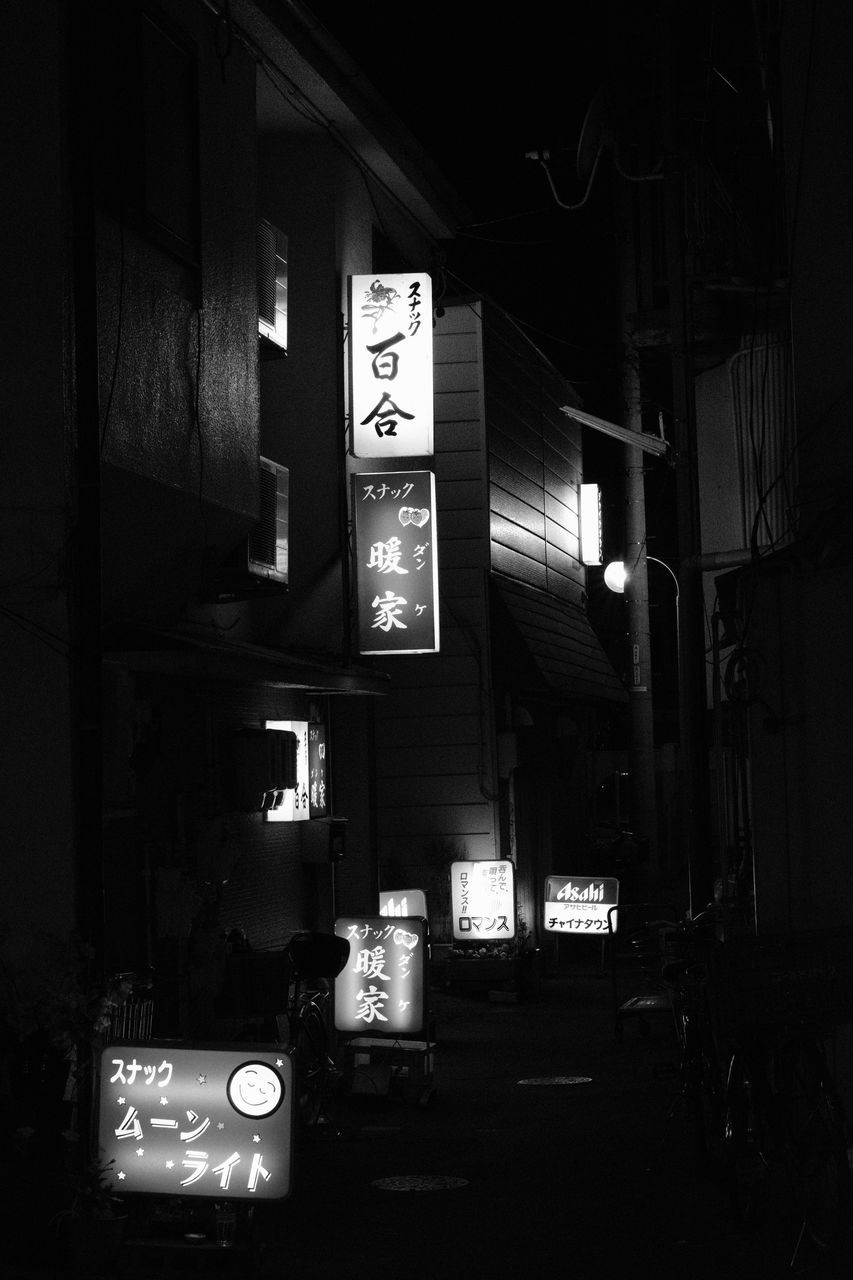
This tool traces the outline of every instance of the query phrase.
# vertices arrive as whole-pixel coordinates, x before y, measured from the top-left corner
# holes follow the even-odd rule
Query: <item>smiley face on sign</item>
[[[273,1114],[282,1102],[284,1095],[284,1082],[277,1072],[265,1062],[250,1061],[242,1064],[233,1071],[228,1081],[227,1094],[230,1103],[239,1114],[249,1117],[260,1118]]]

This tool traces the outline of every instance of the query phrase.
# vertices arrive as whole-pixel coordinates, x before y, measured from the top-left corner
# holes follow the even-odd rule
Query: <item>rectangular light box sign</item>
[[[608,912],[618,904],[619,880],[614,878],[551,875],[545,878],[544,931],[579,934],[607,934],[609,930]],[[617,911],[612,916],[614,932],[617,926]]]
[[[379,914],[385,917],[400,917],[413,916],[428,919],[425,892],[418,889],[411,889],[399,891],[379,891]]]
[[[309,722],[307,726],[307,748],[309,787],[309,815],[311,819],[328,817],[329,811],[327,742],[325,725],[317,722]]]
[[[381,915],[338,918],[335,923],[335,933],[350,943],[349,960],[335,981],[335,1027],[340,1032],[390,1036],[419,1036],[424,1031],[427,976],[428,931],[426,919],[411,917],[390,918]]]
[[[98,1129],[101,1162],[112,1162],[106,1177],[116,1195],[139,1193],[257,1201],[285,1199],[291,1191],[294,1087],[292,1061],[288,1053],[267,1045],[208,1046],[162,1041],[109,1044],[101,1053]]]
[[[304,721],[286,720],[265,720],[264,725],[265,729],[289,731],[295,734],[297,741],[296,764],[296,787],[284,790],[280,797],[280,803],[275,807],[264,811],[265,820],[271,822],[286,822],[308,820],[311,815],[310,808],[309,723]]]
[[[359,652],[364,655],[417,654],[439,652],[439,623],[437,593],[437,537],[435,515],[435,478],[431,471],[360,473],[352,477]]]
[[[434,426],[433,383],[433,338],[431,278],[425,273],[349,276],[350,411],[352,427],[352,453],[357,457],[408,457],[432,455]]]
[[[451,894],[453,939],[470,942],[487,941],[508,941],[516,936],[516,901],[514,865],[510,860],[476,860],[451,863]]]

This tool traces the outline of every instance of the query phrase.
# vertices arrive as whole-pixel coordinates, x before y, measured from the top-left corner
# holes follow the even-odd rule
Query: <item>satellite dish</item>
[[[608,85],[604,82],[593,96],[587,109],[581,129],[577,148],[576,167],[579,180],[585,186],[591,175],[601,151],[606,146],[613,147],[614,139],[612,129],[609,123],[611,107]]]
[[[596,92],[587,109],[581,129],[577,150],[576,167],[579,180],[584,184],[588,182],[604,149],[610,150],[615,170],[628,181],[642,182],[662,178],[663,163],[661,158],[648,173],[627,173],[621,161],[620,134],[623,148],[632,141],[639,142],[654,120],[642,84],[635,86],[633,93],[630,85],[618,84],[615,99],[605,81]]]

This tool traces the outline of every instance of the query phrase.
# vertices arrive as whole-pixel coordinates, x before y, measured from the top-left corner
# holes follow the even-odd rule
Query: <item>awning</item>
[[[134,671],[183,676],[191,678],[238,683],[260,683],[270,687],[289,688],[328,694],[383,694],[389,692],[390,675],[362,666],[331,663],[320,657],[306,656],[219,637],[176,631],[143,630],[109,638],[104,645],[104,661],[120,662]]]
[[[628,696],[591,626],[583,608],[497,574],[491,574],[492,608],[497,644],[503,647],[497,661],[504,660],[516,686],[535,692],[538,683],[540,691],[582,702],[626,702]],[[519,654],[518,641],[522,642],[525,653]]]

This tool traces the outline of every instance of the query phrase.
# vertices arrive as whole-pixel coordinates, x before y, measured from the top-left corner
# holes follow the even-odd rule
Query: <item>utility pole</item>
[[[649,843],[648,877],[654,882],[659,872],[657,794],[654,743],[654,711],[650,643],[645,492],[643,448],[628,443],[625,447],[625,538],[624,559],[627,575],[624,588],[628,626],[628,681],[630,728],[630,812],[635,834]],[[622,177],[614,175],[615,201],[620,213],[620,232],[623,247],[621,270],[621,323],[623,354],[622,382],[624,426],[633,433],[642,433],[642,402],[639,356],[634,325],[637,311],[636,256],[632,194]]]

